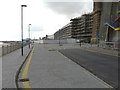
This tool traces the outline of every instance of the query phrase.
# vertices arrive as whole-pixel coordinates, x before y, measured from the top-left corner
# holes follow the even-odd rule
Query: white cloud
[[[46,34],[48,35],[52,34],[60,28],[69,23],[70,17],[66,15],[61,12],[59,13],[55,11],[51,8],[47,7],[45,2],[42,2],[45,0],[1,0],[0,3],[0,9],[1,13],[0,18],[0,41],[3,40],[21,40],[21,5],[26,3],[27,7],[24,7],[24,38],[27,38],[28,36],[28,24],[32,24],[31,27],[32,36],[33,38],[35,37],[37,38],[42,36],[42,37],[46,35]],[[81,14],[81,12],[74,15],[76,15],[76,16]],[[87,8],[82,10],[85,10],[89,7],[85,7]],[[76,13],[75,11],[74,13]],[[89,12],[89,9],[88,10]]]

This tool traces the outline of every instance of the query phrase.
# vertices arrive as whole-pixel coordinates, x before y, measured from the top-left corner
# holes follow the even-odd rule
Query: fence
[[[119,50],[120,48],[120,42],[103,42],[99,44],[99,47],[106,48],[106,49],[110,49]]]
[[[0,56],[3,56],[16,50],[22,47],[20,46],[23,44],[19,43],[14,43],[16,44],[5,45],[7,46],[3,46],[2,45],[1,50],[2,48]],[[28,43],[24,43],[23,46],[29,45],[28,44]]]
[[[64,40],[44,40],[34,41],[37,43],[50,44],[60,44],[58,43],[65,44],[76,43],[76,40],[74,39],[66,39]]]

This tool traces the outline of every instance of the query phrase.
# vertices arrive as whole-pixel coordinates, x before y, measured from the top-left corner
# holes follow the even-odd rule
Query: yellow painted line
[[[113,56],[120,57],[120,56],[111,54],[109,53],[104,53],[99,51],[91,50],[90,50],[86,48],[82,49],[84,48],[77,47],[83,50],[90,51],[91,52],[95,52],[107,55]]]
[[[28,71],[31,60],[34,49],[34,47],[30,55],[28,62],[27,62],[23,72],[22,77],[24,79],[28,78],[28,74],[27,76],[28,72]],[[25,88],[31,88],[29,81],[24,82],[22,83]]]
[[[87,70],[82,67],[81,68],[83,69],[84,73],[85,73],[89,76],[92,76],[98,80],[99,79],[99,83],[104,86],[104,87],[110,89],[108,90],[112,90],[112,88],[108,85],[101,81],[100,80],[99,78],[98,78],[91,73],[87,71],[85,71]],[[57,51],[59,54],[68,59],[68,61],[73,61],[67,57],[58,51]],[[80,65],[78,65],[78,64],[74,62],[75,64],[76,65],[80,67]]]
[[[109,86],[101,82],[98,82],[104,85],[104,87],[109,88],[107,89],[111,90],[113,89]]]
[[[88,72],[84,70],[85,73],[89,76],[90,76],[90,72],[89,74]]]

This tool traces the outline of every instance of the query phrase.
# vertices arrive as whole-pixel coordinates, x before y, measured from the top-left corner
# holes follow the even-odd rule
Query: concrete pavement
[[[108,88],[112,87],[110,86],[89,72],[72,61],[58,52],[50,49],[52,45],[49,48],[49,44],[48,46],[46,46],[42,44],[35,44],[34,50],[32,55],[30,64],[27,75],[30,81],[29,81],[31,89],[32,88]],[[24,70],[27,65],[28,68],[28,64],[27,62],[23,69]],[[24,72],[22,72],[21,73],[22,76]],[[30,59],[31,58],[29,58],[28,63]]]
[[[27,45],[25,48],[24,46],[24,56],[21,56],[21,50],[19,49],[8,54],[4,56],[3,55],[1,62],[2,60],[2,88],[16,88],[15,81],[15,79],[16,73],[20,66],[24,60],[27,54],[28,54],[30,50]]]

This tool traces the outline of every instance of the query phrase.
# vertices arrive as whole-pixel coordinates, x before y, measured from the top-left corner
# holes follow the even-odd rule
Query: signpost
[[[61,46],[60,41],[60,39],[63,37],[61,36],[57,37],[59,38],[59,46]]]
[[[100,34],[96,34],[97,38],[99,35]]]
[[[97,43],[98,45],[96,46],[99,46],[99,34],[98,33],[96,34],[97,38]]]
[[[59,39],[63,37],[59,36]]]

